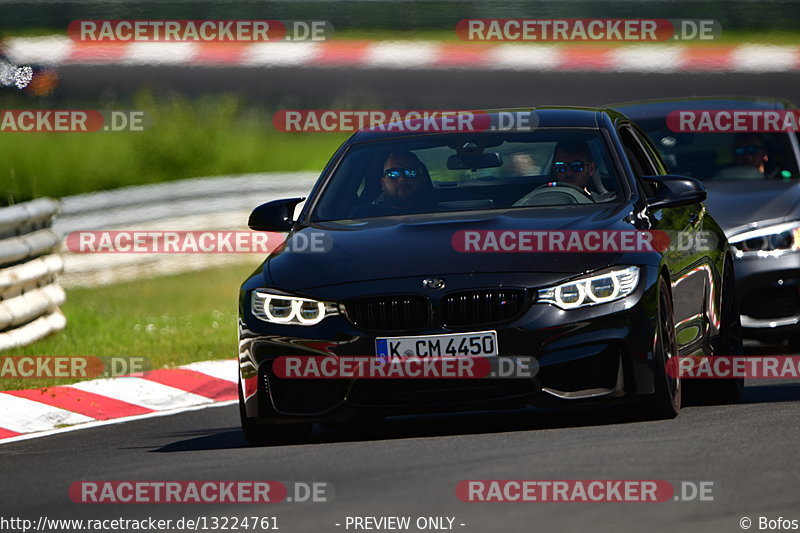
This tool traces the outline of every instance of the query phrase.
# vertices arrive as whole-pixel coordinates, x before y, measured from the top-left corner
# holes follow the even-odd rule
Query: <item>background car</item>
[[[18,65],[9,58],[0,47],[0,95],[4,92],[22,91],[31,96],[42,97],[51,95],[58,87],[60,82],[56,70],[39,65]]]
[[[667,114],[677,110],[720,110],[781,111],[798,109],[791,101],[781,99],[720,97],[647,101],[612,105],[636,121],[658,149],[670,171],[703,180],[708,193],[707,205],[711,213],[724,229],[734,248],[743,333],[747,337],[767,341],[782,342],[788,339],[793,350],[800,350],[800,241],[800,148],[796,132],[764,133],[674,132],[667,125]],[[735,149],[752,151],[755,159],[763,160],[763,172],[755,170],[752,166],[736,164]]]
[[[703,186],[691,178],[671,176],[649,141],[626,117],[614,111],[585,108],[540,108],[535,131],[498,131],[413,134],[367,130],[356,133],[334,154],[296,220],[292,214],[301,198],[273,201],[254,210],[249,221],[252,229],[290,232],[289,240],[321,233],[330,246],[316,254],[285,249],[271,255],[241,287],[239,311],[240,412],[244,434],[251,443],[264,443],[300,435],[314,422],[333,422],[373,416],[545,405],[559,407],[639,402],[650,416],[673,418],[681,407],[683,384],[665,368],[678,355],[735,355],[741,351],[732,257],[722,230],[705,211]],[[277,357],[322,355],[379,357],[385,342],[487,335],[493,348],[485,356],[534,356],[541,369],[533,379],[458,380],[280,379],[272,367]],[[712,247],[642,251],[599,250],[564,253],[465,253],[453,244],[456,235],[463,230],[655,231],[714,236]],[[721,380],[700,389],[718,400],[735,401],[741,393],[742,380]],[[586,146],[581,160],[561,161],[568,147]],[[595,172],[583,187],[566,178],[589,168]],[[400,184],[418,191],[399,201],[391,188]]]

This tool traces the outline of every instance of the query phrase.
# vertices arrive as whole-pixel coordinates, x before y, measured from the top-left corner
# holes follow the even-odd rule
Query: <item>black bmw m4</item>
[[[314,423],[332,423],[408,414],[536,407],[553,408],[636,403],[655,419],[676,417],[689,384],[667,368],[680,356],[740,355],[741,339],[731,250],[722,231],[703,206],[706,193],[700,181],[667,174],[666,167],[647,137],[627,117],[612,110],[585,108],[538,108],[523,110],[536,116],[535,127],[423,132],[374,128],[356,132],[333,156],[297,215],[298,198],[275,201],[258,207],[249,218],[252,229],[288,233],[287,246],[271,254],[241,287],[239,313],[240,414],[245,437],[255,445],[300,437]],[[386,360],[398,355],[419,358],[535,358],[536,375],[503,379],[452,379],[288,378],[275,370],[278,358],[361,357]],[[742,380],[691,381],[692,393],[714,402],[737,401],[743,385]],[[289,244],[318,242],[317,251]]]

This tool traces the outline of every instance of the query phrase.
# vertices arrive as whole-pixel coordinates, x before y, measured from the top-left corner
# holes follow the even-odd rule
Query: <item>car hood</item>
[[[479,215],[459,216],[442,214],[414,217],[398,217],[320,224],[302,229],[299,233],[323,232],[327,251],[315,253],[293,251],[273,253],[265,263],[266,277],[274,288],[295,291],[337,284],[415,276],[427,276],[464,273],[533,272],[579,273],[599,269],[612,263],[621,254],[614,252],[577,253],[533,253],[529,252],[493,253],[466,253],[457,251],[452,244],[453,235],[460,230],[524,230],[528,229],[599,230],[605,229],[632,230],[633,226],[625,220],[625,214],[630,213],[631,206],[616,204],[612,207],[591,206],[587,207],[520,209],[487,212]]]
[[[713,181],[703,182],[709,194],[705,203],[710,213],[729,237],[750,229],[779,223],[800,218],[800,184],[795,181],[735,180]]]

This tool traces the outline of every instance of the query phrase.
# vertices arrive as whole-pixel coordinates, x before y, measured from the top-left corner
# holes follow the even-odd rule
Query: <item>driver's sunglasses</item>
[[[554,171],[558,173],[567,173],[568,168],[575,172],[582,172],[586,166],[586,161],[574,161],[569,163],[561,161],[553,162]]]
[[[761,153],[767,151],[763,147],[756,145],[749,145],[745,146],[740,146],[736,147],[734,151],[736,156],[753,155]]]
[[[393,179],[399,179],[400,177],[409,178],[417,178],[420,173],[419,169],[415,168],[391,168],[384,171],[384,176]]]

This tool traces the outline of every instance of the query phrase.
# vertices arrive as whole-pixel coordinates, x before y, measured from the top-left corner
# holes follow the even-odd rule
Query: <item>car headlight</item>
[[[748,253],[762,256],[777,256],[789,251],[800,250],[800,220],[792,222],[769,226],[735,235],[729,239],[737,257],[741,257]]]
[[[633,292],[638,284],[639,276],[639,268],[635,266],[618,268],[599,274],[584,277],[552,287],[541,289],[537,292],[537,303],[550,303],[562,309],[569,309],[606,303],[626,297]]]
[[[254,290],[251,294],[251,309],[254,316],[267,322],[280,324],[303,325],[309,326],[317,324],[327,317],[339,313],[338,304],[266,292],[259,290]]]

